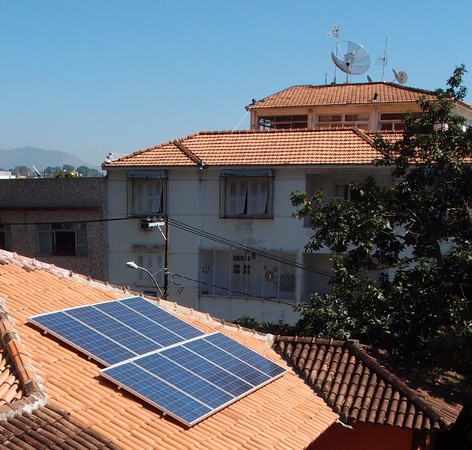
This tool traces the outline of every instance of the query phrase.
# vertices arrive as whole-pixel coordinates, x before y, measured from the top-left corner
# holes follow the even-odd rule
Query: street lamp
[[[161,298],[165,299],[166,297],[153,274],[147,269],[145,267],[139,266],[133,261],[130,261],[126,263],[126,267],[132,268],[137,270],[141,270],[145,272],[149,275],[160,294]]]

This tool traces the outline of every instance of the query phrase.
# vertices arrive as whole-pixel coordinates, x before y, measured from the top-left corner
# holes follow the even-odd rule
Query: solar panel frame
[[[135,356],[193,338],[204,334],[201,330],[176,317],[143,297],[135,296],[121,299],[80,306],[37,315],[28,318],[29,321],[105,366],[112,365]],[[110,314],[114,314],[121,320],[112,319]]]
[[[287,369],[219,332],[204,335],[115,364],[99,371],[105,378],[190,427],[283,375]],[[261,364],[272,368],[270,375],[261,372]],[[251,366],[242,359],[249,355],[256,365]],[[230,344],[234,347],[231,351],[225,350],[220,346]],[[233,374],[237,365],[245,370]],[[211,358],[211,352],[217,353],[217,358]],[[226,367],[230,360],[230,367]]]

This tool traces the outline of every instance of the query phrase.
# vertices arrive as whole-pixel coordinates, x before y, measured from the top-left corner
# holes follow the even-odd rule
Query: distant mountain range
[[[47,167],[61,167],[65,164],[70,165],[76,168],[82,166],[93,168],[100,170],[100,167],[92,165],[69,153],[61,151],[46,150],[34,147],[24,147],[22,148],[16,148],[8,150],[0,150],[0,169],[6,170],[14,168],[18,166],[25,166],[30,168],[34,165],[39,171],[43,171]]]

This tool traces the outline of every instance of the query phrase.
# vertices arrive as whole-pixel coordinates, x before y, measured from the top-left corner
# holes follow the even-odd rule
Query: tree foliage
[[[321,191],[312,198],[305,193],[292,192],[292,204],[298,208],[293,216],[310,220],[314,233],[306,249],[314,251],[325,247],[332,252],[334,267],[331,292],[327,294],[313,294],[310,302],[297,307],[303,315],[300,325],[306,334],[339,338],[355,338],[377,345],[430,369],[455,370],[472,379],[472,287],[472,134],[459,113],[466,90],[462,83],[465,67],[458,66],[448,81],[446,90],[436,90],[437,100],[418,99],[423,113],[420,119],[406,112],[404,132],[396,142],[387,136],[377,135],[375,145],[382,156],[374,164],[391,168],[394,181],[390,186],[379,185],[373,177],[351,186],[353,200],[335,198],[327,201]]]

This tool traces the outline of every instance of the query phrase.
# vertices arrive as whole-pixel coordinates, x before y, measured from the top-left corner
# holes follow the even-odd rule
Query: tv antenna
[[[340,30],[339,26],[335,25],[333,25],[330,32],[326,34],[328,35],[326,36],[331,36],[335,38],[336,38],[336,46],[338,45],[339,39]],[[335,65],[334,75],[333,84],[336,84],[336,67]]]
[[[408,76],[406,72],[404,71],[398,71],[398,72],[394,69],[392,69],[393,73],[395,77],[395,81],[402,85],[407,83],[408,79]]]
[[[349,75],[359,75],[365,73],[369,68],[371,63],[370,56],[366,49],[360,44],[350,41],[341,41],[336,43],[331,52],[331,57],[336,67],[346,73],[346,82],[349,82]]]
[[[386,37],[385,42],[383,56],[382,56],[378,58],[378,62],[381,66],[382,64],[382,73],[381,80],[383,83],[384,79],[384,71],[386,66],[388,62],[387,49],[387,39]]]
[[[33,165],[32,166],[32,167],[36,173],[38,177],[42,177],[42,175],[37,168]]]

